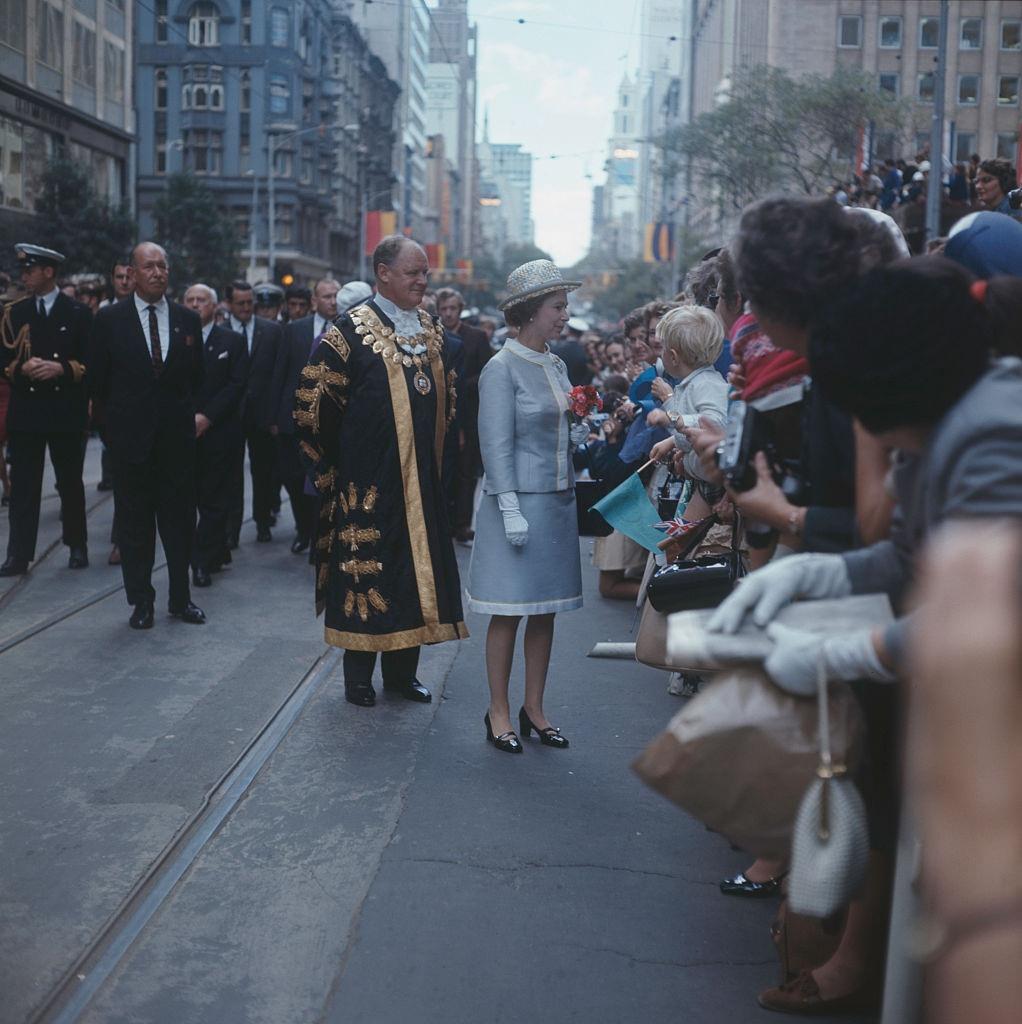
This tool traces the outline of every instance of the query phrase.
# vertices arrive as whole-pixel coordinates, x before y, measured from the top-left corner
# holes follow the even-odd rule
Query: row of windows
[[[183,70],[184,81],[181,94],[181,107],[185,110],[224,110],[223,67],[215,65],[186,65]],[[274,73],[269,76],[269,111],[275,115],[288,115],[291,108],[291,85],[289,77],[284,74]],[[168,107],[168,79],[166,67],[157,67],[154,72],[154,110],[165,111]],[[251,75],[247,69],[241,69],[238,73],[240,110],[247,113],[251,110]]]
[[[220,45],[220,17],[214,3],[200,2],[193,4],[188,13],[188,23],[187,38],[189,45],[195,47],[214,47]],[[291,46],[291,15],[285,7],[275,6],[269,9],[269,45],[285,48]],[[170,25],[168,14],[168,0],[155,0],[155,42],[160,43],[169,43]],[[242,0],[240,11],[240,43],[249,46],[252,42],[252,0]],[[310,27],[307,19],[303,19],[299,37],[299,53],[303,59],[307,57],[310,46]]]
[[[972,106],[979,104],[981,92],[981,78],[979,74],[970,73],[958,75],[957,103],[961,106]],[[1020,75],[1002,75],[997,78],[998,85],[996,97],[996,106],[1009,107],[1019,106],[1020,83]],[[932,103],[934,98],[935,76],[933,72],[924,72],[917,75],[916,98],[921,103]],[[900,81],[901,77],[899,73],[892,72],[878,74],[879,88],[897,97],[901,94]]]
[[[901,16],[881,16],[878,25],[878,46],[883,49],[900,49],[903,44],[903,24]],[[959,50],[980,50],[983,45],[983,17],[960,18],[958,44]],[[838,17],[838,47],[843,48],[860,48],[862,44],[862,17],[857,15]],[[1000,22],[1000,49],[1006,51],[1022,51],[1022,19],[1005,19]],[[918,47],[924,49],[937,49],[939,41],[939,19],[935,17],[924,17],[919,19],[918,32]]]

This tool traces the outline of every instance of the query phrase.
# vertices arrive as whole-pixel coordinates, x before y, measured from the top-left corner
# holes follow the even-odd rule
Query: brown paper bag
[[[632,766],[645,782],[701,822],[758,858],[786,859],[796,812],[819,763],[817,701],[788,695],[774,685],[761,669],[735,669],[722,673],[682,709]],[[859,705],[847,683],[831,685],[830,714],[834,759],[842,758],[852,772],[859,764],[864,726]]]

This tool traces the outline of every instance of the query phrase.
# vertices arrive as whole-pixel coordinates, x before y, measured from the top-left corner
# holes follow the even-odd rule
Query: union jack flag
[[[682,538],[697,528],[702,524],[703,520],[688,521],[680,517],[676,517],[668,521],[664,521],[654,524],[654,528],[662,532],[666,533],[668,537],[675,539]]]

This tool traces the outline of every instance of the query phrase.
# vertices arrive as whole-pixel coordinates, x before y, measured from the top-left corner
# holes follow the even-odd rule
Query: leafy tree
[[[200,281],[220,289],[237,277],[240,260],[240,245],[233,220],[218,204],[215,194],[204,183],[187,173],[175,173],[168,178],[166,190],[154,203],[155,238],[167,251],[170,270],[170,290],[179,295],[191,282]]]
[[[830,77],[810,74],[794,77],[782,69],[762,65],[735,72],[728,96],[720,105],[658,139],[665,171],[670,174],[679,173],[690,160],[698,193],[711,196],[724,216],[739,211],[750,202],[774,191],[818,196],[836,182],[851,179],[857,140],[863,127],[872,123],[877,134],[888,132],[903,137],[911,118],[909,105],[878,90],[874,76],[842,68]]]
[[[41,177],[41,191],[35,205],[37,217],[31,238],[20,239],[53,248],[65,255],[66,261],[61,268],[61,273],[93,272],[106,274],[115,261],[129,249],[135,236],[136,226],[126,204],[114,205],[97,193],[81,165],[62,155],[57,155],[49,164]]]
[[[475,305],[481,308],[495,307],[506,290],[506,280],[510,272],[523,263],[538,259],[552,259],[550,254],[531,243],[525,243],[506,246],[499,260],[487,255],[474,261],[474,282],[464,289],[465,298],[469,305]]]

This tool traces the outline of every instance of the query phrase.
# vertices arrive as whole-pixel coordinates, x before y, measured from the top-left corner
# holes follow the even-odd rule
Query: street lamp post
[[[256,273],[257,223],[258,195],[258,177],[255,166],[249,172],[253,179],[252,206],[249,224],[249,235],[250,255],[248,277],[249,281],[254,281]]]
[[[269,164],[268,172],[268,273],[272,280],[275,273],[275,257],[276,253],[275,234],[275,153],[280,145],[312,132],[320,132],[322,127],[318,125],[303,129],[291,131],[278,137],[272,126],[267,131]]]

